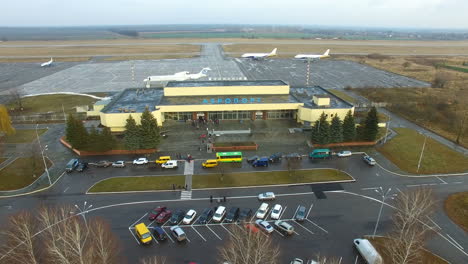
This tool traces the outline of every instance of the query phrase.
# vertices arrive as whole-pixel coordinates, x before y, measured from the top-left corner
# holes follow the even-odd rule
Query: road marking
[[[219,237],[208,225],[204,225],[219,239],[220,240],[222,240],[221,237]]]
[[[417,184],[419,185],[405,185],[408,187],[417,187],[422,185]]]
[[[170,235],[164,230],[164,228],[161,229],[165,232],[163,233],[166,233],[166,236],[170,239],[173,244],[174,242],[174,241]]]
[[[313,207],[313,204],[311,204],[310,208],[306,216],[307,219]]]
[[[446,234],[459,248],[464,249],[461,245],[457,242],[447,233]]]
[[[310,230],[301,224],[296,221],[294,222],[303,228],[308,232],[312,234],[314,234],[314,232]]]
[[[220,226],[221,224],[221,228],[222,227],[229,233],[230,233],[231,236],[235,236],[221,223]]]
[[[293,216],[293,219],[295,217],[300,206],[301,205],[298,205]]]
[[[464,182],[453,182],[453,184],[462,184]]]
[[[206,242],[208,241],[195,229],[192,225],[191,228]]]
[[[376,173],[377,178],[379,175],[380,177],[379,173]]]
[[[359,256],[360,255],[356,255],[355,262],[353,263],[357,264],[357,263]]]
[[[287,208],[287,206],[285,206],[285,207],[280,215],[278,219],[281,219],[285,212]]]
[[[361,188],[361,190],[372,190],[379,189],[379,187],[370,187],[366,188]]]
[[[280,235],[283,237],[285,236],[280,232],[278,230],[274,229],[274,231],[275,231]]]
[[[145,213],[145,214],[132,224],[129,226],[132,227],[133,226],[148,214],[149,213]]]
[[[158,244],[159,244],[159,243],[150,231],[150,234],[153,240]]]
[[[71,187],[67,187],[63,192],[64,193]]]
[[[149,227],[151,227],[156,220],[155,218],[148,226]]]
[[[427,217],[437,228],[441,230],[442,229],[436,222],[435,224],[435,220],[434,222],[430,217]]]
[[[443,184],[448,184],[448,183],[440,178],[441,177],[436,176],[436,178],[440,180]]]
[[[184,200],[191,200],[192,195],[192,191],[181,191],[181,198],[179,199]]]
[[[306,218],[305,220],[308,221],[320,229],[326,233],[328,233],[328,231],[324,229],[312,221]]]
[[[130,230],[130,229],[129,227],[129,231],[139,245],[141,245],[140,241],[136,238],[135,234]]]

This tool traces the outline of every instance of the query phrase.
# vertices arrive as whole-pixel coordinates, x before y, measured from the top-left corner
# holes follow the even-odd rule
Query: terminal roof
[[[244,81],[240,80],[238,81],[169,81],[165,87],[201,87],[224,86],[280,86],[289,85],[283,81],[279,80],[266,80]]]

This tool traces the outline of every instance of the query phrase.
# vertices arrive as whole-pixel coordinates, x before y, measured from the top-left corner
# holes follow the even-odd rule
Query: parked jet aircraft
[[[207,76],[207,72],[211,70],[211,69],[207,67],[208,68],[203,68],[199,73],[191,74],[187,71],[179,72],[172,75],[166,75],[150,76],[145,79],[144,78],[144,82],[155,82],[176,81],[182,81],[190,79],[198,79]]]
[[[243,58],[248,58],[257,59],[269,57],[274,56],[276,56],[277,48],[276,48],[270,53],[246,53],[241,56]]]
[[[41,64],[41,67],[47,67],[52,66],[53,62],[53,58],[52,58],[47,62],[45,62]]]
[[[307,60],[317,60],[330,57],[329,53],[330,51],[330,49],[327,49],[324,54],[320,55],[314,54],[299,54],[294,57],[294,58],[298,59]]]

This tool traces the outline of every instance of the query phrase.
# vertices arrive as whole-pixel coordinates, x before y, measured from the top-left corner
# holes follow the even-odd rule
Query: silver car
[[[125,162],[123,161],[116,161],[112,163],[112,167],[122,168],[125,167]]]
[[[258,195],[258,199],[261,201],[266,200],[274,200],[275,198],[275,194],[272,192],[264,192],[266,193],[262,193]]]
[[[272,226],[266,221],[259,219],[260,220],[256,220],[255,223],[259,228],[268,233],[272,233],[274,230]]]
[[[186,235],[184,231],[178,226],[173,226],[170,228],[172,236],[179,242],[187,240],[186,239]]]
[[[292,235],[294,232],[294,227],[288,223],[284,221],[280,220],[276,220],[274,224],[277,230],[278,230],[283,233],[287,235]]]

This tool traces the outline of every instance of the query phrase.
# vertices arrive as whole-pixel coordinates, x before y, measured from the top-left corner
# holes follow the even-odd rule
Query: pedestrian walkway
[[[192,191],[181,191],[181,198],[179,199],[184,200],[190,200],[192,196]]]
[[[185,182],[185,190],[191,192],[192,184],[192,176],[194,172],[194,161],[188,162],[186,160],[184,168]],[[188,199],[190,199],[189,197]]]

